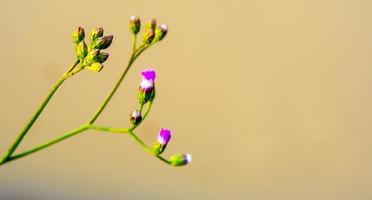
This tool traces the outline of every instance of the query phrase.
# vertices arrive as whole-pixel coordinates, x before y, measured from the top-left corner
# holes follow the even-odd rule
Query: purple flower
[[[171,131],[168,129],[162,128],[159,133],[157,140],[157,142],[163,146],[166,146],[170,140],[171,138]]]
[[[146,69],[141,71],[142,80],[140,86],[139,90],[138,97],[140,104],[144,104],[152,100],[155,96],[154,82],[156,77],[156,73],[155,70],[151,69]]]
[[[156,77],[156,73],[155,70],[151,69],[146,69],[142,71],[141,70],[142,81],[140,85],[140,88],[145,91],[147,91],[152,90],[154,86],[154,82]]]

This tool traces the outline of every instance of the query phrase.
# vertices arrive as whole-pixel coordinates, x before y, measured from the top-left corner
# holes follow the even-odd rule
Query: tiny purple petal
[[[166,129],[162,128],[159,133],[158,137],[157,141],[158,139],[158,143],[160,143],[162,145],[168,145],[166,144],[170,141],[171,137],[171,131],[168,129]]]
[[[153,82],[154,82],[156,77],[156,73],[155,70],[151,69],[144,69],[146,70],[142,70],[141,73],[142,79],[147,80]]]

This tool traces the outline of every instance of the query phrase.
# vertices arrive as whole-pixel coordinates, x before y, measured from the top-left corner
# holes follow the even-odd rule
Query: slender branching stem
[[[129,130],[129,134],[132,138],[135,141],[140,145],[149,153],[156,157],[162,161],[170,165],[171,165],[171,162],[164,158],[158,154],[156,154],[156,152],[150,147],[143,142],[133,131]]]
[[[144,45],[141,45],[137,50],[133,51],[131,55],[127,65],[124,71],[111,91],[107,97],[101,105],[96,111],[95,113],[88,122],[88,124],[93,124],[97,119],[102,112],[106,107],[109,102],[116,92],[124,79],[129,70],[134,62],[138,57],[148,46]]]
[[[23,157],[41,150],[46,148],[52,145],[60,142],[66,139],[83,132],[89,129],[89,125],[87,124],[85,124],[73,130],[66,133],[61,136],[55,138],[45,143],[30,149],[14,155],[9,158],[6,162],[9,162]]]
[[[8,150],[2,159],[1,158],[0,164],[5,162],[8,160],[19,145],[27,133],[33,125],[43,111],[46,106],[55,93],[62,84],[68,77],[68,73],[65,73],[62,77],[58,79],[54,86],[52,88],[47,96],[42,102],[29,121],[23,129],[19,134],[15,141]],[[79,62],[77,59],[70,67],[70,69],[73,69]]]
[[[116,133],[125,134],[129,133],[129,129],[125,128],[115,128],[102,126],[96,125],[90,125],[90,129],[95,130],[103,131],[105,132],[109,132]]]
[[[56,83],[52,88],[47,97],[43,101],[39,107],[25,127],[20,133],[16,140],[4,156],[0,161],[0,165],[4,164],[11,161],[18,159],[36,152],[46,148],[52,145],[60,142],[66,139],[90,129],[116,133],[127,133],[131,135],[136,141],[142,143],[142,146],[146,147],[145,149],[160,159],[169,164],[169,161],[157,155],[136,136],[133,131],[138,125],[132,127],[127,129],[119,128],[114,128],[98,126],[93,124],[97,119],[106,107],[114,95],[124,79],[129,70],[134,62],[150,45],[143,44],[136,49],[136,42],[137,38],[135,36],[133,39],[133,51],[131,55],[127,65],[124,71],[111,91],[107,97],[87,123],[84,124],[66,133],[61,136],[55,138],[42,144],[14,155],[13,154],[21,142],[24,137],[42,112],[50,100],[57,90],[68,77],[72,76],[74,71],[76,67],[79,63],[78,59],[74,62],[64,74]],[[143,119],[145,119],[149,112],[153,101],[150,101],[145,112]],[[141,105],[141,110],[142,112],[143,105]]]

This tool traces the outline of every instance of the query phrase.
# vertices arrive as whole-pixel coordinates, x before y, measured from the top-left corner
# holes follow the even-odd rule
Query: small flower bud
[[[140,31],[141,24],[140,20],[137,16],[133,15],[130,18],[130,28],[131,32],[135,35]]]
[[[108,53],[104,52],[99,52],[101,51],[97,49],[93,49],[89,51],[84,61],[85,66],[86,65],[89,65],[95,62],[102,63],[106,61],[108,59],[109,55]]]
[[[155,91],[154,82],[156,77],[156,73],[155,70],[151,69],[146,69],[142,71],[141,72],[142,80],[139,89],[138,96],[139,102],[140,104],[144,104],[151,100],[155,97]]]
[[[95,41],[96,39],[103,36],[104,31],[102,27],[96,27],[96,28],[92,30],[90,34],[90,38],[91,42]]]
[[[100,72],[102,70],[103,66],[101,63],[95,62],[97,63],[94,63],[86,67],[86,69],[90,70],[94,72]]]
[[[142,121],[142,117],[140,112],[138,110],[134,110],[130,116],[130,121],[132,124],[133,125],[137,125]]]
[[[84,60],[84,64],[87,65],[89,65],[95,62],[96,62],[96,58],[99,54],[100,52],[101,51],[97,49],[93,49],[91,50],[90,50]]]
[[[76,50],[77,57],[81,60],[83,60],[86,56],[88,52],[87,51],[87,46],[84,41],[82,41],[77,45]]]
[[[108,48],[111,44],[113,39],[113,36],[111,35],[107,36],[105,36],[97,38],[94,42],[93,40],[91,44],[91,49],[104,49]]]
[[[171,165],[176,166],[183,166],[189,164],[192,160],[192,158],[190,154],[176,154],[172,156],[171,157],[170,159]]]
[[[167,25],[163,24],[161,24],[157,29],[156,27],[155,33],[155,37],[153,41],[153,43],[156,42],[161,41],[166,35],[168,31],[168,29]]]
[[[166,129],[162,128],[159,133],[158,138],[157,136],[157,141],[154,145],[154,149],[156,154],[161,154],[165,149],[167,145],[171,138],[171,131],[168,129]]]
[[[155,31],[157,23],[156,19],[152,18],[145,26],[145,29],[146,31],[151,29],[151,30]]]
[[[73,41],[75,44],[79,44],[83,39],[84,41],[85,34],[84,29],[80,27],[79,26],[77,30],[73,32],[72,39],[73,37]]]
[[[153,40],[155,36],[155,34],[154,30],[150,29],[148,29],[142,36],[142,42],[146,44],[151,44],[151,43]]]
[[[105,52],[101,52],[95,57],[95,61],[100,62],[98,63],[103,63],[104,62],[108,59],[109,55],[109,54]]]

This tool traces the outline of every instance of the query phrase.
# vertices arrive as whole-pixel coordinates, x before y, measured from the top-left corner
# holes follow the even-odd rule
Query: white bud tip
[[[188,162],[189,164],[192,160],[192,156],[190,154],[186,154],[185,156],[187,164]]]
[[[135,110],[132,112],[132,117],[139,117],[141,115],[139,111]]]
[[[167,25],[165,24],[161,24],[160,27],[161,29],[167,31],[168,29]]]

